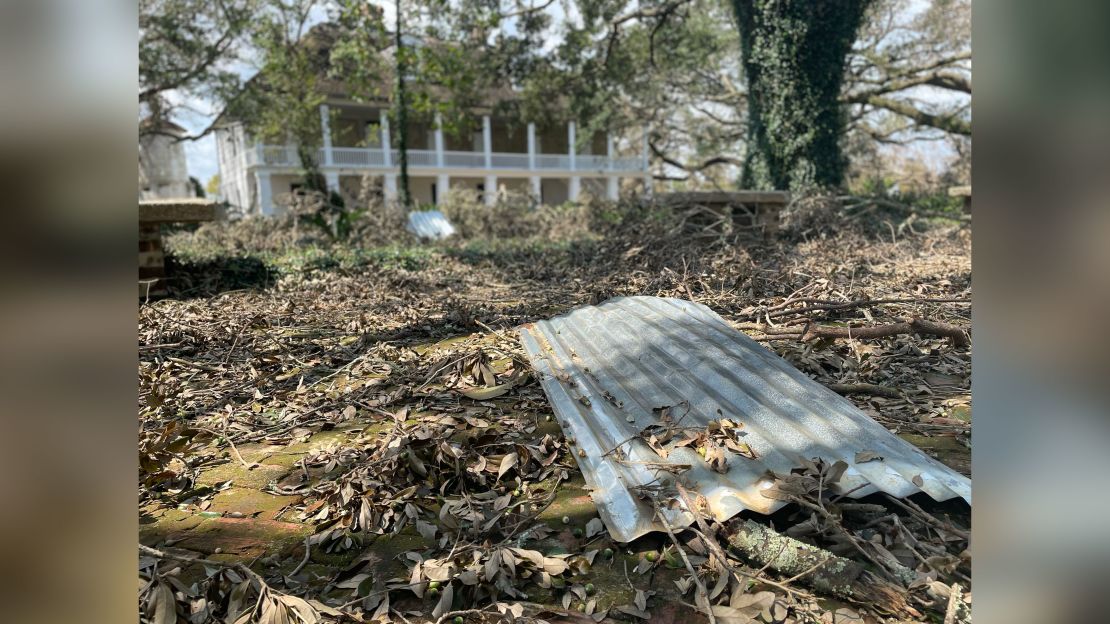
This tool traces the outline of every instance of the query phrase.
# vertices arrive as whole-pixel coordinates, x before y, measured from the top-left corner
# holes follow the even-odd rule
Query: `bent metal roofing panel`
[[[772,473],[784,475],[807,459],[842,460],[849,465],[836,490],[857,498],[880,491],[901,497],[923,491],[935,499],[971,498],[971,481],[894,435],[842,397],[814,381],[781,358],[733,328],[706,306],[684,300],[650,297],[622,297],[519,328],[523,344],[566,435],[573,438],[580,452],[574,453],[605,524],[618,540],[627,541],[664,527],[655,520],[655,508],[638,493],[674,478],[660,463],[674,464],[684,483],[704,496],[715,519],[724,520],[745,509],[768,514],[787,503],[760,495],[773,481]],[[664,460],[639,435],[648,426],[661,424],[663,406],[683,406],[670,411],[683,427],[702,428],[725,417],[740,423],[738,443],[750,445],[756,459],[726,450],[727,470],[714,472],[692,447],[674,447]],[[687,526],[693,519],[678,501],[662,510],[671,526]],[[859,452],[878,454],[882,461],[854,462]],[[619,445],[622,453],[610,452]]]

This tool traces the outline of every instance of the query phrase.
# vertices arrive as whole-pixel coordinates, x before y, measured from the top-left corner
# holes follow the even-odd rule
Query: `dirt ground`
[[[678,547],[664,533],[618,545],[603,528],[559,426],[516,341],[513,327],[622,294],[684,297],[704,304],[823,384],[833,385],[880,423],[962,473],[970,474],[970,345],[950,338],[904,333],[876,339],[800,338],[802,326],[871,327],[917,318],[967,328],[971,317],[970,225],[941,220],[909,224],[895,214],[859,218],[793,215],[773,238],[732,226],[705,229],[701,214],[632,204],[591,206],[533,215],[512,208],[451,213],[462,235],[450,243],[418,244],[396,227],[379,222],[339,244],[302,222],[215,224],[168,235],[172,297],[142,304],[139,311],[140,609],[151,622],[175,609],[179,621],[333,621],[495,621],[498,613],[550,621],[705,621],[689,564],[706,583],[718,622],[814,622],[945,621],[946,613],[970,601],[967,505],[914,498],[910,507],[865,498],[883,512],[856,518],[850,510],[819,517],[799,505],[756,520],[883,574],[887,554],[914,574],[890,603],[825,595],[729,552],[731,572],[706,552],[705,537],[682,532]],[[733,527],[713,526],[722,542]]]

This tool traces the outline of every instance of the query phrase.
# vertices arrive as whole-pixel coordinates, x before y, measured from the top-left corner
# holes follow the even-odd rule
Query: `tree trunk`
[[[406,70],[402,34],[401,2],[398,0],[396,6],[395,39],[395,67],[396,75],[395,122],[397,129],[399,152],[399,200],[405,208],[411,208],[411,198],[409,184],[407,151],[408,139],[407,116],[407,103],[405,83],[405,76]],[[389,145],[384,149],[390,149]]]
[[[733,0],[740,33],[743,68],[746,76],[749,114],[747,156],[741,183],[744,187],[759,190],[788,190],[797,192],[815,188],[831,188],[841,185],[846,164],[840,148],[840,141],[846,125],[846,115],[839,100],[847,57],[871,0]]]

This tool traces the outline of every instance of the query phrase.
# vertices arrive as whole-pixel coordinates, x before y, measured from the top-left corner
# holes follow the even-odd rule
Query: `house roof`
[[[154,131],[171,134],[179,137],[187,134],[188,132],[185,128],[173,122],[166,119],[147,117],[140,121],[139,126],[140,130],[149,132]]]
[[[332,77],[329,73],[332,67],[331,52],[341,33],[338,25],[333,22],[325,22],[313,26],[302,38],[300,43],[308,48],[316,56],[316,63],[321,75],[319,82],[322,91],[331,100],[345,100],[354,101],[351,90],[343,80]],[[488,89],[483,95],[480,102],[474,106],[476,111],[490,110],[498,104],[519,99],[522,95],[507,85]],[[393,85],[395,80],[391,65],[382,68],[378,90],[381,95],[368,102],[384,105],[391,105],[393,98]],[[452,92],[446,87],[425,84],[421,87],[430,92],[433,97],[447,99],[454,97]],[[381,48],[379,54],[392,58],[395,46],[391,43]],[[257,75],[248,80],[248,85],[260,86],[261,78]],[[424,45],[436,45],[442,43],[423,39]],[[228,118],[223,122],[230,122],[235,120]]]

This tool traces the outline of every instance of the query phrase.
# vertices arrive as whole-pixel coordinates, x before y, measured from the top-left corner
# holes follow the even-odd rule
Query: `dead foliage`
[[[268,286],[151,302],[139,308],[140,503],[143,514],[169,510],[226,521],[255,519],[212,504],[238,484],[199,478],[215,470],[240,466],[247,475],[274,468],[275,478],[260,491],[285,502],[274,518],[307,532],[280,552],[246,559],[174,548],[175,539],[163,538],[141,548],[139,610],[146,622],[295,622],[338,621],[450,622],[650,620],[653,616],[735,623],[927,621],[962,612],[970,598],[966,514],[950,516],[909,500],[850,500],[836,487],[842,468],[811,457],[788,475],[772,475],[767,495],[795,503],[771,519],[784,536],[869,569],[895,596],[832,602],[802,574],[757,562],[726,546],[735,525],[699,516],[696,524],[645,544],[615,545],[598,518],[567,526],[542,520],[579,471],[511,328],[617,295],[649,294],[697,300],[737,325],[790,330],[784,333],[748,331],[823,384],[894,389],[893,393],[851,394],[855,403],[895,432],[970,445],[970,345],[920,333],[797,339],[806,324],[840,327],[878,326],[917,318],[964,327],[970,323],[970,261],[967,229],[922,228],[891,241],[843,223],[789,230],[780,240],[756,240],[739,231],[693,238],[682,218],[657,205],[593,203],[551,211],[516,205],[483,212],[476,206],[446,210],[462,224],[460,240],[398,252],[422,260],[412,265],[369,253],[371,233],[358,249],[285,222],[248,222],[177,235],[180,248],[207,249],[214,257],[264,252],[290,258],[317,244],[360,263],[303,264],[277,274]],[[687,446],[708,460],[752,453],[743,442],[743,414],[725,414],[702,431],[682,426],[683,405],[662,407],[640,437],[662,455]],[[679,486],[644,491],[665,517],[686,498],[685,509],[700,510],[696,492],[686,492]],[[384,539],[417,540],[394,555],[383,555]],[[296,458],[287,471],[264,462],[274,453]]]

